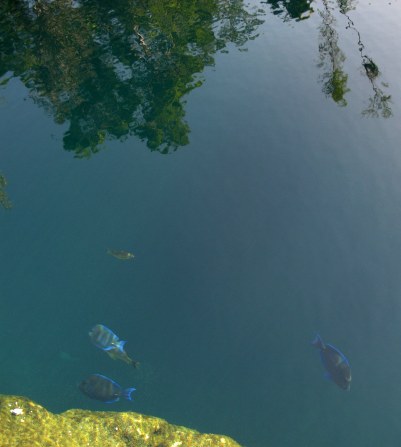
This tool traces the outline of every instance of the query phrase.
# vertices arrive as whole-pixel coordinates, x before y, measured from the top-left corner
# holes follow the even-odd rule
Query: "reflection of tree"
[[[337,0],[337,2],[339,9],[342,14],[346,14],[350,11],[355,9],[356,5],[355,7],[357,1],[355,0]]]
[[[320,27],[320,38],[319,47],[320,61],[319,66],[323,68],[324,72],[322,75],[323,91],[326,95],[330,95],[335,102],[341,106],[345,106],[347,103],[344,97],[345,93],[350,90],[347,87],[347,81],[348,77],[343,71],[343,64],[345,59],[345,55],[338,46],[338,34],[334,27],[335,23],[335,19],[331,11],[327,0],[323,0],[324,9],[319,12],[322,18],[322,24]]]
[[[343,72],[343,63],[345,59],[345,55],[338,46],[338,34],[335,28],[334,10],[330,5],[328,0],[322,0],[324,8],[320,13],[323,22],[320,31],[320,42],[319,46],[320,60],[319,67],[324,67],[325,71],[322,76],[323,84],[323,90],[326,94],[331,96],[336,103],[342,106],[347,104],[344,95],[349,90],[347,87],[347,80],[348,76]],[[381,116],[388,119],[392,114],[390,103],[391,99],[390,95],[386,95],[378,85],[377,80],[380,74],[379,69],[371,57],[366,54],[364,44],[362,43],[361,36],[354,23],[349,16],[348,12],[355,8],[353,0],[337,0],[339,12],[345,16],[347,21],[347,29],[352,29],[356,34],[358,38],[358,47],[361,57],[361,62],[364,70],[363,71],[370,83],[373,91],[373,96],[369,98],[369,105],[362,113],[363,115],[376,117]],[[384,83],[382,86],[387,87]]]
[[[309,17],[313,11],[310,0],[291,0],[293,1],[285,0],[267,0],[263,3],[269,4],[273,14],[278,15],[282,17],[284,21],[288,21],[293,19],[297,21],[305,19]]]
[[[7,184],[7,182],[5,178],[1,173],[0,176],[0,204],[3,208],[8,209],[12,208],[12,204],[7,195],[5,191],[5,188]]]
[[[392,117],[392,112],[390,104],[391,100],[391,95],[387,95],[376,85],[375,81],[371,79],[372,88],[374,93],[369,99],[369,103],[366,109],[362,113],[364,116],[377,117],[380,115],[384,118]]]
[[[361,113],[366,116],[376,117],[381,116],[385,118],[392,116],[392,111],[390,106],[391,96],[385,94],[381,88],[377,84],[377,80],[380,74],[378,67],[371,57],[368,56],[365,51],[365,47],[361,39],[361,35],[353,22],[347,13],[352,9],[351,1],[343,0],[338,0],[340,7],[340,12],[347,18],[347,29],[351,29],[356,33],[358,40],[358,46],[361,57],[363,69],[372,87],[373,95],[369,99],[369,106]],[[388,85],[381,84],[385,87]]]
[[[347,87],[348,76],[344,71],[345,54],[339,46],[339,35],[336,29],[336,21],[335,14],[337,9],[347,20],[347,29],[352,29],[356,34],[358,39],[357,44],[360,52],[363,71],[369,81],[372,88],[373,94],[369,99],[369,105],[361,114],[368,116],[389,118],[392,114],[390,105],[392,96],[385,94],[383,88],[389,87],[384,83],[378,84],[380,73],[378,66],[371,57],[366,54],[360,33],[347,13],[356,8],[356,0],[322,0],[323,7],[319,12],[322,19],[319,36],[319,61],[318,65],[322,70],[321,79],[323,92],[341,106],[346,106],[347,102],[344,95],[351,90]],[[298,21],[309,17],[313,10],[311,6],[312,1],[304,0],[267,0],[263,3],[269,4],[273,14],[280,16],[285,21],[293,20]]]
[[[184,118],[183,96],[202,83],[198,76],[206,66],[214,63],[213,55],[231,43],[243,46],[247,40],[255,37],[256,28],[261,22],[256,14],[244,8],[242,0],[191,0],[175,1],[143,0],[136,2],[129,0],[112,1],[108,0],[39,0],[27,2],[20,0],[1,0],[0,5],[0,77],[10,72],[19,77],[29,90],[36,103],[48,110],[58,123],[70,122],[64,137],[64,147],[82,157],[99,150],[99,146],[108,139],[123,139],[133,134],[144,140],[150,149],[166,153],[188,143],[189,128]]]

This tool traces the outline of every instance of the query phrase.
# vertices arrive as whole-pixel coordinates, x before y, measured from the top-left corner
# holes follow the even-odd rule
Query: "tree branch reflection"
[[[0,5],[0,72],[1,84],[6,84],[11,77],[18,77],[28,89],[33,100],[53,116],[55,122],[69,126],[63,137],[64,148],[79,157],[87,157],[99,151],[105,142],[112,139],[123,140],[131,136],[140,137],[151,150],[168,153],[188,144],[190,129],[185,119],[185,97],[194,89],[202,85],[201,73],[208,66],[213,66],[216,52],[226,51],[230,44],[244,50],[248,41],[257,37],[263,11],[246,7],[243,0],[183,0],[179,1],[139,0],[24,0],[1,0]],[[392,115],[390,95],[384,93],[388,85],[379,82],[381,75],[378,65],[365,50],[361,35],[349,14],[355,6],[355,0],[322,0],[320,9],[319,62],[323,92],[341,106],[347,106],[348,76],[344,69],[345,52],[340,48],[336,20],[340,14],[346,18],[346,29],[354,32],[361,57],[362,72],[368,80],[373,92],[362,115],[387,118]],[[264,2],[272,12],[284,21],[301,21],[309,18],[314,11],[310,0],[268,0]]]
[[[331,97],[338,105],[343,107],[347,105],[346,95],[350,90],[348,86],[348,75],[344,70],[345,54],[339,45],[339,35],[336,28],[337,23],[336,15],[340,14],[346,18],[346,29],[352,30],[357,36],[357,46],[361,56],[362,73],[368,78],[373,94],[368,99],[368,107],[361,112],[364,116],[388,118],[392,115],[391,104],[391,96],[385,93],[384,89],[389,87],[386,83],[379,83],[380,71],[373,58],[366,53],[361,34],[348,14],[356,8],[357,0],[321,0],[322,8],[318,12],[322,20],[319,30],[319,61],[318,66],[322,71],[320,81],[323,85],[322,90],[325,95]],[[268,0],[264,3],[270,6],[272,12],[284,21],[294,20],[299,21],[310,17],[314,10],[311,2],[303,0]]]
[[[362,41],[361,35],[354,23],[349,16],[347,12],[354,8],[350,1],[342,0],[338,0],[340,8],[340,12],[347,18],[347,29],[353,30],[356,34],[358,47],[361,57],[361,62],[365,73],[371,85],[373,95],[368,99],[369,105],[362,113],[364,116],[377,117],[381,115],[384,119],[392,116],[392,111],[390,106],[391,96],[385,94],[383,90],[378,85],[378,81],[380,74],[379,68],[373,60],[365,51],[365,46]],[[383,83],[382,86],[386,88],[389,86]]]
[[[320,27],[320,34],[319,51],[320,61],[319,65],[324,71],[321,78],[323,85],[323,91],[326,95],[330,95],[335,102],[341,106],[346,106],[347,102],[344,97],[345,93],[349,91],[347,84],[348,77],[343,70],[343,64],[345,60],[345,56],[338,44],[338,34],[335,28],[336,21],[331,11],[328,0],[322,0],[324,9],[318,12],[322,18],[322,24]]]
[[[322,0],[324,8],[320,13],[322,17],[323,21],[320,31],[321,42],[319,45],[319,50],[321,62],[320,66],[325,68],[326,70],[322,77],[323,81],[323,90],[325,94],[331,95],[334,101],[341,106],[345,106],[347,103],[344,96],[349,90],[347,87],[347,81],[348,77],[343,70],[343,63],[345,59],[345,55],[338,46],[338,34],[335,28],[336,21],[334,15],[336,11],[329,0]],[[362,71],[366,76],[371,86],[373,94],[368,100],[369,106],[361,112],[364,116],[389,118],[392,114],[390,104],[391,100],[391,96],[385,94],[383,90],[379,87],[378,81],[380,74],[378,66],[369,55],[365,52],[365,46],[362,41],[361,34],[350,17],[348,13],[355,8],[355,1],[351,0],[337,0],[337,6],[339,11],[346,19],[347,24],[345,28],[351,30],[357,35],[357,44],[361,59]],[[382,83],[383,87],[387,89],[388,85]]]

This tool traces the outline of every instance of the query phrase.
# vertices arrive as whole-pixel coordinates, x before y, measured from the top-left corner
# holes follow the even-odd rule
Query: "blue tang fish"
[[[96,324],[89,333],[89,336],[93,344],[104,351],[112,358],[115,360],[121,360],[135,367],[136,368],[139,363],[128,356],[124,348],[126,341],[120,339],[115,333],[105,326],[101,324]]]
[[[112,403],[124,398],[130,401],[133,399],[131,395],[135,388],[131,388],[123,389],[121,386],[111,379],[105,376],[98,374],[92,374],[80,383],[79,386],[80,391],[89,397],[93,399],[101,401],[105,403]]]
[[[314,346],[320,350],[320,354],[321,360],[326,371],[326,377],[331,380],[342,389],[349,391],[351,383],[351,370],[349,362],[345,356],[335,347],[329,344],[325,344],[318,333],[312,343]]]
[[[123,347],[126,341],[119,340],[119,337],[115,333],[105,326],[101,324],[96,324],[89,333],[90,338],[93,344],[99,348],[106,351],[111,350],[116,348],[123,351]]]

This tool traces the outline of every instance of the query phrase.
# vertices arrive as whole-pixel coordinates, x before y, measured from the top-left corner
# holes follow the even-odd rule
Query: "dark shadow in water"
[[[166,153],[188,144],[189,125],[185,122],[183,96],[203,83],[199,76],[206,66],[214,65],[214,54],[226,48],[231,43],[241,47],[256,36],[256,28],[262,23],[259,12],[246,9],[242,0],[227,1],[211,0],[187,0],[183,2],[152,0],[101,0],[38,0],[34,1],[2,0],[0,4],[0,76],[4,85],[11,77],[19,77],[36,103],[46,109],[59,124],[69,122],[69,128],[63,139],[65,149],[73,152],[79,157],[85,157],[100,150],[100,146],[108,139],[124,139],[133,134],[145,141],[150,149]]]
[[[6,179],[0,172],[0,204],[3,208],[7,209],[11,209],[12,208],[12,204],[8,197],[8,196],[5,190],[7,183]]]
[[[270,8],[273,14],[281,17],[285,21],[295,20],[298,21],[303,20],[309,18],[314,11],[311,5],[311,1],[307,0],[294,0],[290,1],[286,0],[268,0],[261,2],[270,6]]]

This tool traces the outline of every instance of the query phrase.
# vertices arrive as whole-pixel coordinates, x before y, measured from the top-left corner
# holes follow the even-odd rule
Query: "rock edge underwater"
[[[131,412],[102,412],[74,409],[68,410],[60,414],[54,414],[27,398],[19,396],[0,395],[0,447],[82,447],[86,446],[97,447],[241,447],[237,443],[227,436],[208,434],[202,434],[189,428],[173,425],[162,419]]]

